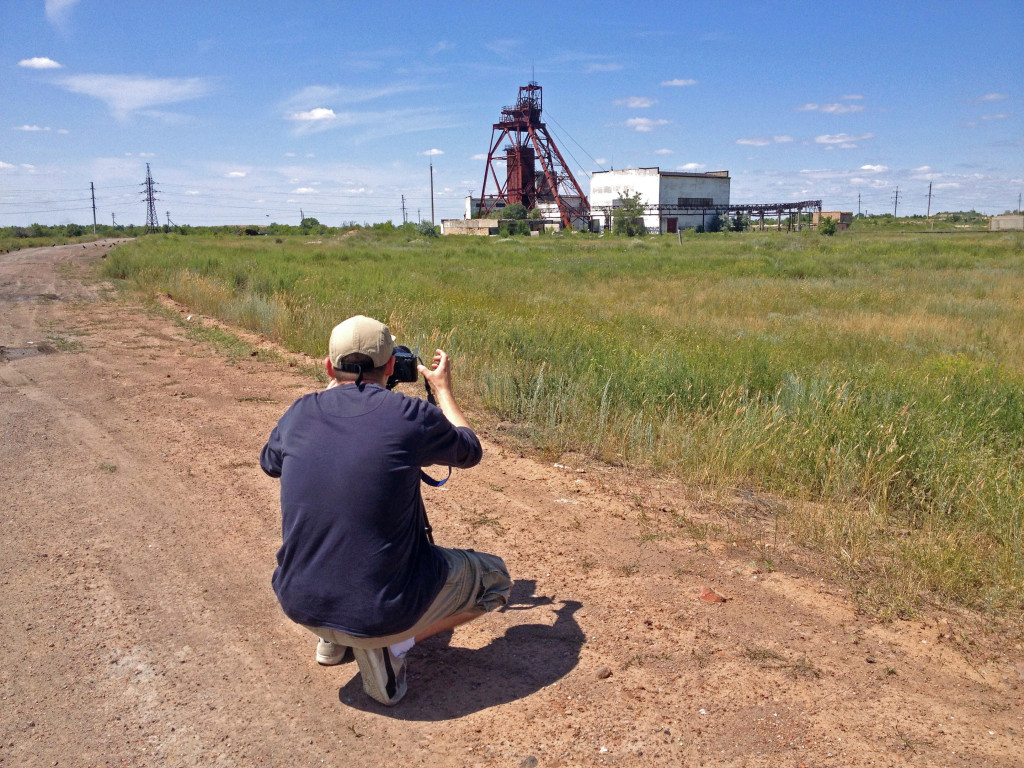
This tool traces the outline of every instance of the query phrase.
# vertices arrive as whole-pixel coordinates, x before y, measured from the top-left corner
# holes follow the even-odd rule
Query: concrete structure
[[[728,171],[697,173],[662,171],[657,167],[645,168],[596,172],[591,175],[590,194],[591,213],[596,228],[610,229],[612,225],[612,210],[622,205],[622,196],[638,193],[645,209],[644,224],[650,233],[673,233],[689,227],[704,227],[715,213],[727,214],[730,202],[730,179]]]
[[[483,218],[485,219],[449,219],[441,221],[441,235],[474,235],[479,236],[498,235],[501,220]],[[557,217],[548,219],[529,219],[525,220],[531,231],[531,235],[538,235],[542,232],[558,232],[562,230],[562,223]]]
[[[812,227],[818,227],[822,219],[827,218],[832,218],[837,224],[837,231],[848,230],[853,220],[853,213],[841,211],[812,211]]]
[[[1009,213],[990,217],[989,231],[1020,231],[1024,230],[1024,215]]]

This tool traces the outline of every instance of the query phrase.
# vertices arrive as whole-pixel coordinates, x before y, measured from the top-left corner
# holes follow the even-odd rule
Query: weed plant
[[[322,357],[331,326],[360,312],[386,321],[401,343],[428,351],[440,345],[452,353],[458,381],[498,418],[529,424],[536,445],[551,452],[582,451],[606,461],[651,465],[697,483],[760,488],[815,502],[819,513],[791,518],[790,526],[856,575],[881,575],[908,606],[921,594],[978,607],[1020,609],[1024,602],[1024,240],[1019,234],[929,235],[746,232],[628,239],[577,235],[525,238],[419,238],[414,232],[355,229],[338,238],[220,238],[151,236],[121,247],[104,262],[105,273],[147,291],[168,293],[191,309],[266,335],[295,350]]]

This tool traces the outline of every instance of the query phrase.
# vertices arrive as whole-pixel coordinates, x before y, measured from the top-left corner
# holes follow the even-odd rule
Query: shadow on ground
[[[357,673],[339,692],[339,699],[345,706],[402,720],[419,721],[438,721],[456,718],[525,697],[561,679],[576,666],[585,637],[573,615],[583,605],[576,601],[557,601],[551,597],[534,595],[535,581],[525,580],[515,583],[506,612],[541,610],[545,606],[556,606],[554,623],[523,623],[512,626],[502,635],[483,648],[473,649],[450,647],[451,632],[436,636],[415,647],[408,655],[408,692],[400,703],[389,709],[363,694],[361,677]]]

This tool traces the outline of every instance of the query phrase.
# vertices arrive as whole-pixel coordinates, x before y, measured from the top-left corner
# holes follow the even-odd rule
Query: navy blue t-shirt
[[[447,561],[426,541],[419,468],[434,465],[472,467],[480,461],[483,449],[472,429],[453,426],[438,408],[420,399],[405,396],[371,383],[342,385],[301,397],[283,415],[260,454],[260,465],[269,476],[281,478],[282,539],[272,583],[285,614],[298,623],[332,628],[358,637],[381,637],[411,629],[438,594],[447,577]]]

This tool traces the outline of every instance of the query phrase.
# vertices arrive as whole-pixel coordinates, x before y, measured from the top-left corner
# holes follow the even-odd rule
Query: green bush
[[[423,220],[416,225],[415,230],[419,235],[429,237],[437,237],[440,235],[437,227],[429,221]]]

